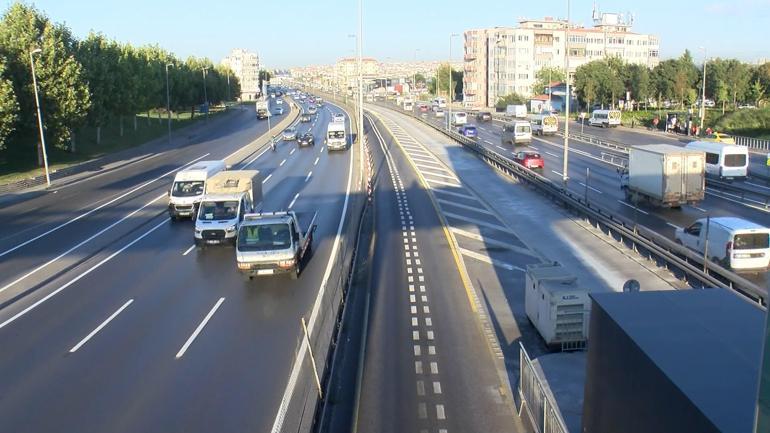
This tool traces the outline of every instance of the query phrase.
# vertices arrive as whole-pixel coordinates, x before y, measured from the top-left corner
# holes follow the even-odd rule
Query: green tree
[[[14,92],[11,80],[4,77],[5,65],[1,57],[0,60],[0,150],[6,149],[6,141],[15,128],[18,117],[19,106]]]
[[[558,67],[541,67],[535,74],[535,82],[532,88],[532,93],[536,95],[543,94],[550,82],[563,82],[566,78],[565,74],[563,69]]]
[[[82,66],[75,57],[76,43],[68,29],[62,25],[52,23],[46,16],[33,7],[15,2],[6,12],[0,21],[0,55],[6,59],[7,75],[10,79],[19,104],[19,132],[27,137],[33,136],[36,123],[36,115],[31,73],[29,72],[30,49],[39,48],[43,51],[34,57],[48,144],[62,149],[66,148],[72,129],[83,123],[90,106],[90,97]],[[12,139],[9,144],[22,147],[21,154],[25,154],[29,141]],[[37,162],[42,163],[40,150]]]
[[[101,144],[101,129],[118,111],[118,99],[114,96],[120,92],[120,85],[114,78],[119,75],[118,64],[121,50],[118,44],[107,39],[102,34],[90,33],[86,39],[78,43],[77,58],[84,68],[86,78],[88,83],[91,106],[87,116],[88,124],[95,127],[97,144]]]
[[[526,98],[518,93],[513,93],[506,95],[499,98],[494,106],[499,110],[503,110],[509,105],[517,105],[526,104]]]
[[[650,69],[643,65],[635,64],[629,64],[627,67],[627,72],[625,80],[625,87],[631,94],[632,99],[636,101],[637,104],[644,103],[646,104],[648,100],[652,95],[653,88]]]
[[[722,108],[722,114],[726,113],[725,112],[725,107],[727,103],[730,99],[730,93],[727,84],[722,80],[720,80],[715,83],[712,93],[715,102],[721,104]]]
[[[607,60],[597,60],[582,65],[576,69],[575,76],[575,90],[581,100],[589,107],[594,103],[599,103],[609,105],[614,104],[618,97],[624,93],[624,83],[620,73],[618,64]]]
[[[755,104],[756,106],[760,106],[764,99],[766,94],[766,87],[762,83],[758,77],[750,85],[747,93],[749,100]]]
[[[414,73],[413,79],[414,79],[416,84],[421,84],[424,86],[426,82],[426,79],[424,75],[420,73],[416,73],[415,75]]]
[[[268,81],[272,78],[272,74],[269,71],[265,70],[260,70],[258,75],[260,91],[263,87],[263,83],[264,81]]]

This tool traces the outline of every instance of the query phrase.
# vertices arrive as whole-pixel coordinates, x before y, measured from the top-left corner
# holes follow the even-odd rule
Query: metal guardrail
[[[734,138],[737,145],[748,147],[748,148],[768,152],[770,152],[770,140],[760,139],[751,137],[739,136],[731,136]]]
[[[519,341],[520,369],[519,394],[522,401],[522,407],[519,411],[520,417],[522,410],[526,410],[531,425],[536,429],[537,433],[568,433],[568,430],[558,410],[558,406],[545,391],[545,389],[537,372],[533,365],[531,360],[522,343]]]
[[[767,292],[750,281],[708,260],[704,260],[703,256],[678,244],[654,231],[624,217],[617,215],[612,211],[587,199],[583,194],[571,191],[565,185],[554,182],[516,163],[505,156],[487,148],[455,132],[425,121],[418,116],[398,110],[393,110],[414,118],[453,139],[475,153],[491,166],[507,174],[532,185],[543,194],[589,221],[599,229],[633,249],[658,265],[685,277],[690,284],[703,288],[720,287],[734,290],[762,306],[767,306]]]

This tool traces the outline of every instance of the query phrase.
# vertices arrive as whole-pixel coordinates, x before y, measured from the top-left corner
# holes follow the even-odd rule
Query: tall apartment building
[[[259,86],[259,75],[260,65],[258,55],[243,49],[233,49],[230,54],[222,60],[221,64],[230,68],[239,80],[241,88],[241,100],[255,100],[260,91]]]
[[[343,58],[337,61],[334,69],[337,85],[342,88],[352,87],[356,86],[358,74],[358,62],[356,57],[350,57],[348,58]],[[362,76],[365,81],[377,78],[380,72],[380,64],[376,59],[367,57],[362,57]]]
[[[464,101],[471,107],[492,107],[499,97],[515,92],[527,96],[541,92],[533,92],[536,72],[543,67],[555,67],[566,69],[566,48],[567,22],[547,17],[540,20],[520,19],[518,27],[500,27],[464,31]],[[614,55],[628,62],[646,65],[651,68],[659,64],[659,41],[657,36],[632,33],[633,17],[620,14],[600,13],[594,9],[593,20],[595,26],[588,28],[572,25],[569,29],[569,72],[574,75],[576,68],[591,61]]]

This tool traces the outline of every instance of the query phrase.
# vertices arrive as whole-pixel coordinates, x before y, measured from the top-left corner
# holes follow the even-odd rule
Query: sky
[[[355,38],[349,35],[357,33],[357,0],[231,0],[227,1],[169,0],[96,1],[92,0],[37,0],[33,4],[56,22],[66,23],[77,37],[85,37],[92,29],[120,41],[136,45],[156,44],[183,58],[191,55],[207,57],[218,63],[232,48],[244,48],[258,53],[264,65],[275,68],[334,63],[336,59],[354,54]],[[465,0],[363,0],[363,54],[384,61],[413,60],[443,60],[449,57],[449,35],[473,28],[517,25],[519,18],[567,17],[566,0]],[[634,13],[634,32],[656,34],[660,37],[662,58],[676,57],[689,47],[697,61],[703,54],[698,47],[706,47],[709,57],[733,57],[752,62],[762,58],[770,59],[770,0],[605,0],[597,2],[601,12]],[[589,0],[571,0],[571,21],[590,27],[593,2]],[[461,38],[455,38],[451,57],[459,61],[461,57]],[[13,1],[0,0],[5,10]]]

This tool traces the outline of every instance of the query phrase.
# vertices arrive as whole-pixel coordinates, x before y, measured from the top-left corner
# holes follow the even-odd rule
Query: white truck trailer
[[[705,152],[666,144],[651,144],[630,147],[628,165],[627,170],[621,170],[621,187],[625,192],[626,199],[634,204],[645,201],[654,206],[677,208],[685,204],[696,204],[704,199],[705,193]]]
[[[301,272],[303,263],[310,253],[312,247],[313,235],[316,229],[316,213],[296,213],[292,211],[278,212],[247,214],[240,226],[236,246],[236,257],[238,270],[247,280],[257,276],[288,273],[292,278],[297,278]]]
[[[245,215],[261,208],[262,198],[262,176],[258,170],[233,170],[221,172],[211,177],[207,183],[205,194],[201,199],[195,224],[194,240],[196,246],[203,247],[207,245],[228,243],[235,244],[239,226]]]

